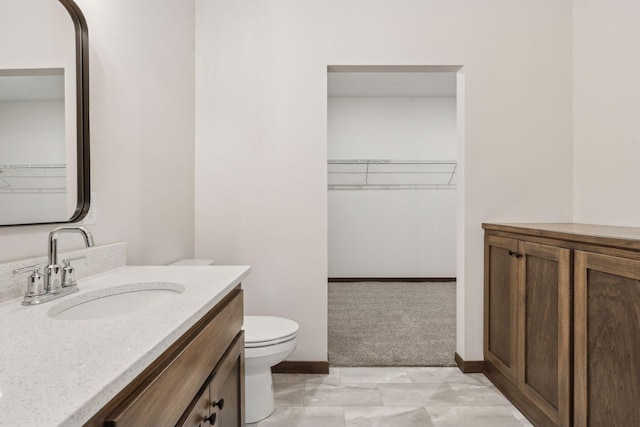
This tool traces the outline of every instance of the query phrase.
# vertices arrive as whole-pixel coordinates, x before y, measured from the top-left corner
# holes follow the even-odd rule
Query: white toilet
[[[271,367],[281,362],[293,352],[297,345],[297,334],[299,326],[295,321],[284,318],[269,316],[245,316],[243,328],[245,332],[245,399],[246,423],[253,423],[268,417],[274,411],[275,406],[271,372]],[[201,266],[214,265],[213,260],[203,259],[182,259],[170,264],[177,266]]]
[[[269,316],[245,316],[243,328],[245,332],[245,395],[246,423],[253,423],[268,417],[275,410],[274,395],[272,383],[271,367],[281,362],[293,352],[297,345],[297,334],[299,326],[295,321],[284,318]]]

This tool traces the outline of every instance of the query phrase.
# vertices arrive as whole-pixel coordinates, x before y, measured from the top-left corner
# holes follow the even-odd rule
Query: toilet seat
[[[243,328],[245,331],[245,348],[267,347],[287,342],[296,338],[299,327],[298,323],[292,320],[273,316],[245,316]]]
[[[294,339],[297,337],[297,332],[289,336],[273,340],[266,341],[260,342],[251,342],[245,341],[245,348],[253,348],[273,346],[279,344],[285,343]]]

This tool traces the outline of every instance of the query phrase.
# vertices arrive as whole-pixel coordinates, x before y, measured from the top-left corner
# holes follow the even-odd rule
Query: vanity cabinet
[[[536,426],[620,426],[637,425],[640,421],[640,406],[636,403],[640,392],[640,307],[640,230],[635,228],[594,226],[575,224],[485,224],[485,326],[484,347],[486,374]]]
[[[131,427],[136,426],[197,426],[202,427],[210,425],[223,426],[244,426],[244,336],[241,330],[243,322],[243,307],[242,290],[238,286],[184,334],[131,383],[91,419],[85,426]],[[216,421],[213,425],[204,419]],[[214,408],[212,403],[219,403]],[[216,417],[210,418],[214,412]]]

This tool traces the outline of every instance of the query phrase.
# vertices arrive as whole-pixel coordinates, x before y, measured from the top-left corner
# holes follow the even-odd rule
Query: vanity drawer
[[[187,337],[176,351],[170,362],[156,374],[150,376],[150,380],[142,384],[106,419],[106,425],[115,427],[132,426],[174,426],[236,337],[242,326],[243,318],[242,290],[237,289],[232,292],[233,297],[222,302],[222,307],[216,306],[206,318],[211,319],[203,325],[196,325],[192,334],[186,333]]]

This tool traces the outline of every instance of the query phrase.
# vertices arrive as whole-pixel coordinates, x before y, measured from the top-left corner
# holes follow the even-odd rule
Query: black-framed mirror
[[[73,0],[0,0],[0,226],[9,226],[77,222],[87,214],[90,201],[89,111],[89,73],[87,25],[83,14]]]

